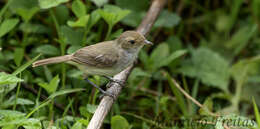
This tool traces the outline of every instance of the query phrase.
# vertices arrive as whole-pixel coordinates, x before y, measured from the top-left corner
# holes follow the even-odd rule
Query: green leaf
[[[45,9],[58,6],[58,5],[69,1],[70,0],[38,0],[39,4],[42,9]]]
[[[44,54],[45,55],[55,56],[59,55],[59,49],[52,45],[46,44],[45,45],[41,45],[36,48],[35,52]]]
[[[122,8],[131,10],[132,11],[138,12],[139,13],[143,11],[146,11],[148,9],[150,2],[149,0],[115,0],[116,4],[117,5]]]
[[[77,45],[73,45],[69,47],[67,51],[68,54],[72,54],[73,53],[79,49],[83,47]]]
[[[16,104],[15,101],[15,96],[12,96],[11,98],[6,101],[5,101],[1,104],[0,105],[1,108],[7,108],[13,106],[14,104],[21,105],[30,105],[34,104],[34,102],[28,99],[20,98],[18,98]]]
[[[80,17],[77,21],[73,22],[75,21],[68,21],[67,24],[71,27],[85,27],[87,24],[89,20],[90,15],[89,17],[89,15],[87,15]]]
[[[162,43],[158,45],[152,52],[149,60],[151,60],[148,62],[151,62],[150,65],[148,65],[152,70],[156,70],[157,67],[155,66],[160,62],[161,62],[167,58],[168,58],[169,52],[169,48],[168,44],[164,43]]]
[[[108,0],[91,0],[96,6],[100,7],[108,3]]]
[[[20,66],[24,56],[24,49],[22,48],[16,48],[14,54],[14,60],[16,65],[19,66]]]
[[[157,63],[156,62],[156,67],[159,68],[165,66],[166,66],[172,62],[174,60],[178,58],[187,53],[187,50],[176,50],[178,51],[174,52],[171,54],[165,59]]]
[[[7,74],[3,72],[0,72],[0,85],[13,84],[18,82],[22,82],[23,80],[19,78],[18,79],[15,75],[9,74]]]
[[[97,108],[97,105],[89,104],[87,104],[87,111],[93,114],[94,114]]]
[[[74,123],[71,129],[82,129],[82,124],[81,123],[77,121],[75,124]]]
[[[181,73],[188,76],[192,77],[196,77],[196,78],[201,80],[204,84],[206,84],[210,86],[214,86],[223,90],[227,92],[227,86],[229,82],[229,76],[230,78],[229,69],[229,63],[222,57],[217,53],[207,48],[202,47],[192,51],[192,58],[188,60],[184,63],[180,69]]]
[[[98,10],[99,13],[104,20],[111,26],[113,26],[121,20],[130,13],[130,10],[125,10],[120,8],[116,6],[110,5],[105,5],[103,10]]]
[[[20,19],[14,18],[10,18],[12,19],[7,19],[2,22],[0,26],[0,38],[6,34],[10,31],[18,24],[19,20]]]
[[[163,10],[158,19],[158,21],[157,19],[154,25],[154,27],[160,27],[171,28],[177,25],[178,25],[181,20],[181,18],[175,13],[170,12],[166,10]]]
[[[19,112],[20,111],[6,110],[0,110],[0,116],[3,117],[18,117],[25,116],[25,113]]]
[[[58,85],[60,81],[59,77],[57,74],[51,81],[50,83],[39,83],[38,85],[45,89],[49,94],[51,94],[55,92],[56,92]]]
[[[253,98],[252,102],[253,100],[253,104],[255,115],[255,116],[258,126],[260,126],[260,113],[258,109],[257,105],[254,98]]]
[[[84,4],[81,0],[74,0],[72,4],[72,12],[79,18],[80,18],[86,15],[86,8]]]
[[[43,128],[40,120],[38,119],[32,118],[28,118],[30,119],[26,119],[23,123],[22,121],[22,124],[25,129],[42,129]]]
[[[83,38],[84,32],[80,30],[74,30],[73,28],[66,26],[62,26],[60,29],[62,38],[63,38],[66,44],[77,45],[81,45],[82,40]]]
[[[52,94],[48,97],[48,99],[52,99],[58,96],[71,93],[78,92],[86,90],[82,88],[77,88],[75,89],[66,89],[58,91]]]
[[[113,116],[111,120],[111,128],[114,129],[129,129],[130,126],[128,122],[123,116],[117,115],[115,116]]]
[[[40,53],[39,55],[35,57],[30,61],[29,61],[23,65],[21,66],[12,73],[12,75],[16,75],[20,73],[24,70],[29,66],[40,57]]]
[[[140,12],[132,11],[131,12],[131,13],[127,15],[123,20],[122,18],[122,22],[127,25],[133,27],[137,27],[141,22],[146,13],[145,11]]]
[[[233,49],[234,56],[235,55],[236,55],[240,53],[246,46],[249,42],[249,41],[254,35],[257,32],[258,28],[257,30],[257,26],[256,24],[252,24],[254,25],[246,26],[241,28],[232,36],[231,40],[230,40],[226,43],[226,47],[232,49]]]
[[[19,31],[20,30],[27,33],[38,33],[40,34],[47,33],[51,32],[51,29],[41,24],[37,24],[25,23],[21,23],[19,27]]]
[[[98,22],[101,17],[99,13],[98,14],[98,10],[95,10],[91,12],[89,22],[89,29],[93,27],[93,25],[94,25]]]
[[[16,11],[17,14],[22,17],[22,18],[25,22],[29,22],[30,20],[33,16],[35,14],[39,11],[39,8],[38,7],[34,7],[29,9],[27,8],[18,8]]]
[[[258,20],[260,17],[260,1],[258,0],[253,0],[251,5],[252,7],[253,12],[252,10],[253,13],[255,18],[256,17]]]

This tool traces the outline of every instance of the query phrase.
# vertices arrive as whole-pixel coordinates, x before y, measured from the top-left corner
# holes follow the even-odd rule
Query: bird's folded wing
[[[80,49],[73,54],[73,56],[72,61],[88,66],[96,67],[101,68],[108,68],[112,67],[117,63],[119,56],[117,52],[115,51],[113,47],[111,49],[111,46],[107,46],[110,44],[108,43],[101,43],[94,45],[83,48]],[[104,45],[103,47],[99,47],[96,45]]]

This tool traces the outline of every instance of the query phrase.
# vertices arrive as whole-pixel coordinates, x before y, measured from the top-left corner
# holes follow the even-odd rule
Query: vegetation
[[[155,46],[143,48],[139,55],[137,64],[128,79],[127,85],[123,90],[106,119],[102,128],[123,129],[148,129],[157,128],[186,129],[228,129],[232,126],[241,127],[248,129],[259,128],[260,122],[259,108],[260,104],[260,40],[259,36],[260,28],[260,0],[247,1],[243,0],[216,0],[212,1],[188,0],[177,1],[169,0],[147,38],[154,42]],[[84,81],[83,72],[72,66],[63,63],[36,68],[30,66],[35,60],[50,57],[69,54],[82,47],[106,40],[113,40],[124,31],[135,29],[140,23],[148,9],[151,1],[147,0],[58,0],[5,0],[0,2],[0,127],[4,129],[24,128],[29,129],[54,128],[63,129],[81,129],[86,128],[99,102],[101,93]],[[109,81],[99,76],[94,76],[89,79],[98,85],[104,86]],[[241,125],[247,120],[246,126]]]

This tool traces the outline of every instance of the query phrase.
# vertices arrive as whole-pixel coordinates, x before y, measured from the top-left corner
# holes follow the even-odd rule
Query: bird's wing
[[[112,41],[108,41],[104,42],[89,46],[82,48],[75,52],[73,55],[72,61],[85,65],[90,66],[102,68],[107,68],[112,67],[117,63],[119,56],[119,55],[115,48],[112,46],[110,45],[114,45]]]

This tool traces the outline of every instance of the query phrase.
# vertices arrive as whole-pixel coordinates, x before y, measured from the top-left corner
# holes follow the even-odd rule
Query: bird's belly
[[[95,68],[91,67],[93,68],[89,67],[85,67],[85,73],[92,75],[96,75],[107,76],[112,76],[120,72],[121,71],[116,70],[118,69],[108,68]]]

